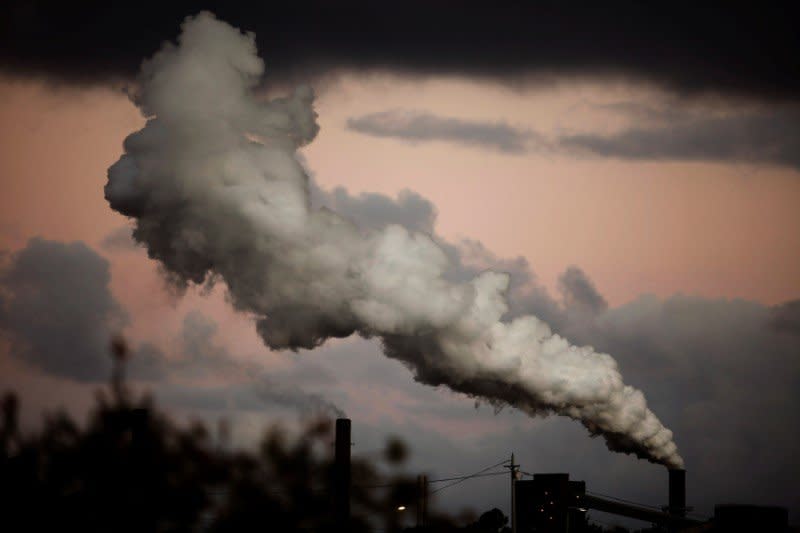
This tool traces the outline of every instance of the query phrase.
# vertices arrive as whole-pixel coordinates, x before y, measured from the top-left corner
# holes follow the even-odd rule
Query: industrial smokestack
[[[335,436],[335,452],[333,498],[334,514],[337,523],[342,530],[347,531],[349,526],[350,510],[351,459],[351,420],[339,417],[336,421]]]
[[[684,517],[686,514],[686,471],[683,469],[668,469],[669,475],[669,493],[668,512],[673,515]]]

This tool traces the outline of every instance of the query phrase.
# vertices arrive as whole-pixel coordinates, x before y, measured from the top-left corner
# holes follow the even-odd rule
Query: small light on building
[[[403,505],[401,505],[397,507],[397,511],[403,511],[407,508]]]

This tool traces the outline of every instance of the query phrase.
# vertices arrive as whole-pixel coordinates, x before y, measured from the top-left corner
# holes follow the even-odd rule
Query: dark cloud
[[[268,59],[269,71],[280,80],[320,76],[341,69],[381,69],[418,74],[450,74],[483,77],[517,83],[533,76],[546,79],[581,76],[628,77],[655,83],[685,94],[716,92],[765,98],[798,99],[800,92],[797,57],[800,40],[795,26],[796,8],[787,3],[713,6],[675,3],[643,4],[638,2],[584,3],[535,2],[488,7],[482,2],[413,1],[387,6],[361,0],[341,2],[268,3],[204,1],[113,3],[90,1],[70,4],[53,0],[36,2],[19,0],[6,3],[0,27],[0,63],[7,72],[26,75],[43,75],[55,80],[83,83],[133,78],[141,61],[178,33],[178,24],[187,16],[206,8],[237,27],[256,32],[260,48]]]
[[[251,374],[259,368],[231,355],[226,347],[215,338],[218,328],[217,323],[209,317],[198,311],[190,311],[185,315],[180,336],[181,341],[179,358],[173,359],[165,363],[168,372],[183,378],[198,378],[213,377],[233,379],[240,379]]]
[[[800,300],[793,300],[771,308],[770,317],[770,326],[776,331],[796,335],[800,335]]]
[[[322,395],[308,392],[295,384],[267,376],[262,376],[256,381],[240,383],[228,383],[224,385],[173,384],[157,388],[156,397],[172,408],[184,409],[194,412],[230,413],[259,412],[263,413],[270,408],[284,409],[303,416],[311,416],[322,415],[336,417],[344,417],[345,413]]]
[[[638,160],[682,160],[761,164],[784,166],[800,170],[800,112],[795,106],[776,106],[769,110],[741,110],[734,108],[683,109],[681,102],[674,101],[662,106],[653,106],[632,102],[618,102],[590,107],[632,119],[637,125],[612,134],[584,133],[561,135],[548,139],[542,133],[512,127],[502,122],[474,122],[438,116],[428,112],[385,111],[349,119],[348,127],[363,134],[415,142],[446,141],[518,154],[544,152]]]
[[[267,403],[293,409],[302,414],[323,414],[338,417],[346,416],[344,411],[320,394],[307,392],[295,384],[271,377],[264,377],[258,381],[255,387],[255,393],[258,398]]]
[[[128,323],[128,315],[109,290],[110,274],[108,261],[82,242],[64,243],[35,237],[22,249],[7,256],[0,270],[0,333],[7,338],[11,355],[46,374],[83,382],[106,382],[110,376],[111,366],[109,343]],[[154,345],[144,342],[131,350],[126,374],[131,379],[149,381],[161,379],[164,375],[164,354]]]
[[[64,243],[34,238],[21,250],[15,253],[0,274],[0,329],[9,338],[11,354],[46,373],[82,381],[107,380],[111,365],[108,348],[111,335],[122,329],[128,318],[109,290],[110,275],[108,262],[81,242]]]
[[[251,386],[243,386],[227,384],[221,386],[217,385],[177,384],[159,387],[155,393],[156,398],[172,409],[187,410],[196,415],[203,412],[221,413],[232,412],[248,412],[261,411],[265,410],[265,404],[255,395]]]
[[[442,141],[490,149],[512,154],[520,154],[529,150],[528,145],[534,141],[541,142],[540,137],[532,132],[515,128],[501,121],[495,122],[469,121],[456,118],[442,117],[426,112],[393,110],[377,112],[348,119],[347,128],[363,134],[379,137],[395,138],[411,142]]]
[[[11,355],[46,374],[83,382],[107,382],[111,371],[110,340],[129,323],[128,315],[110,292],[109,262],[82,242],[64,243],[34,237],[22,250],[6,255],[0,270],[0,333],[8,339]],[[250,368],[229,355],[227,350],[215,343],[216,323],[198,312],[187,313],[182,331],[181,357],[170,359],[154,344],[145,342],[131,348],[125,374],[132,380],[161,381],[177,376],[183,379],[199,376],[218,375],[230,376],[248,372]]]
[[[23,249],[12,254],[4,254],[0,278],[0,334],[9,341],[10,355],[49,375],[83,382],[98,383],[108,382],[111,372],[110,341],[128,322],[128,315],[109,290],[110,274],[108,261],[81,242],[65,243],[34,238]],[[174,407],[206,410],[213,409],[258,410],[270,405],[291,409],[306,414],[320,413],[341,415],[342,411],[319,394],[305,392],[298,384],[306,382],[313,384],[330,382],[331,377],[320,369],[308,365],[302,373],[285,372],[267,373],[260,364],[233,355],[216,338],[218,327],[213,319],[197,311],[186,313],[180,335],[177,353],[169,357],[153,344],[146,342],[132,348],[126,361],[125,376],[134,381],[144,381],[157,388],[158,396]],[[209,378],[225,382],[225,386],[209,386],[201,383]]]
[[[216,337],[218,326],[214,320],[198,311],[191,311],[185,316],[181,333],[181,346],[179,356],[170,359],[162,358],[159,367],[164,383],[158,389],[158,396],[170,405],[186,409],[220,411],[259,411],[269,406],[288,409],[301,414],[319,414],[343,416],[343,411],[321,394],[304,390],[304,386],[318,387],[320,383],[329,385],[332,377],[318,367],[306,366],[300,371],[268,371],[256,361],[233,355],[225,344],[221,343]],[[225,382],[224,386],[206,384],[210,377],[216,383]]]
[[[564,136],[558,139],[558,146],[568,151],[606,157],[640,160],[694,160],[757,163],[777,165],[800,169],[800,113],[795,109],[779,109],[766,112],[734,113],[724,116],[688,117],[680,115],[661,115],[662,123],[653,127],[635,127],[610,135],[588,133]]]
[[[126,376],[131,379],[139,381],[156,382],[165,379],[167,375],[165,365],[166,356],[158,347],[153,344],[148,342],[143,342],[132,353],[126,364]]]
[[[604,297],[599,293],[594,284],[588,277],[583,270],[575,266],[570,266],[558,277],[558,287],[562,295],[565,308],[575,308],[588,311],[592,313],[597,313],[605,310],[609,306]]]

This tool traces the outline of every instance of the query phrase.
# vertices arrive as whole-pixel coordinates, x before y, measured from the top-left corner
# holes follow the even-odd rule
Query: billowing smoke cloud
[[[403,190],[394,198],[377,193],[362,193],[355,197],[341,186],[329,191],[320,188],[313,179],[310,179],[311,208],[325,207],[342,214],[346,213],[348,219],[365,229],[382,229],[391,224],[398,224],[412,231],[433,233],[437,213],[436,208],[431,201],[411,190]]]
[[[592,434],[603,434],[609,447],[671,466],[683,464],[669,431],[647,407],[643,393],[623,383],[616,362],[608,355],[573,346],[534,316],[519,316],[507,323],[509,275],[488,270],[461,284],[448,279],[449,255],[428,235],[394,224],[367,232],[328,209],[312,209],[309,197],[309,180],[294,152],[317,134],[312,89],[300,86],[290,97],[260,102],[251,93],[265,71],[252,34],[243,34],[205,12],[186,20],[177,45],[168,44],[142,67],[135,101],[149,120],[144,128],[125,139],[125,154],[110,169],[105,195],[113,209],[136,220],[135,238],[181,283],[204,283],[219,278],[226,283],[233,306],[256,317],[258,332],[269,347],[276,349],[311,349],[331,338],[354,334],[381,339],[387,354],[404,362],[419,380],[501,404],[510,404],[532,415],[556,413],[581,421]]]
[[[329,191],[322,188],[315,182],[310,171],[306,169],[308,174],[312,209],[323,207],[333,210],[366,230],[382,230],[391,224],[398,224],[414,232],[429,233],[448,257],[448,268],[444,275],[446,279],[455,282],[467,282],[486,270],[497,270],[507,273],[510,277],[508,297],[509,311],[506,317],[514,317],[527,314],[532,314],[542,319],[557,330],[561,327],[566,319],[564,311],[558,303],[537,280],[527,259],[521,256],[513,258],[500,258],[490,251],[479,240],[463,239],[452,243],[434,232],[437,213],[436,206],[428,199],[413,191],[403,190],[393,198],[379,193],[363,193],[354,196],[341,186]],[[599,298],[604,301],[603,296],[596,293]],[[586,278],[587,282],[592,286],[592,282]],[[302,163],[304,158],[298,154]]]

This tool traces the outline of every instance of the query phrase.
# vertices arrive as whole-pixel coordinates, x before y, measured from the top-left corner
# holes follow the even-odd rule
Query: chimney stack
[[[340,418],[336,420],[335,433],[335,453],[333,499],[334,515],[341,531],[349,531],[350,507],[351,463],[351,419]]]
[[[686,471],[683,469],[669,469],[669,500],[668,504],[669,508],[669,513],[676,516],[684,517],[686,513]]]

